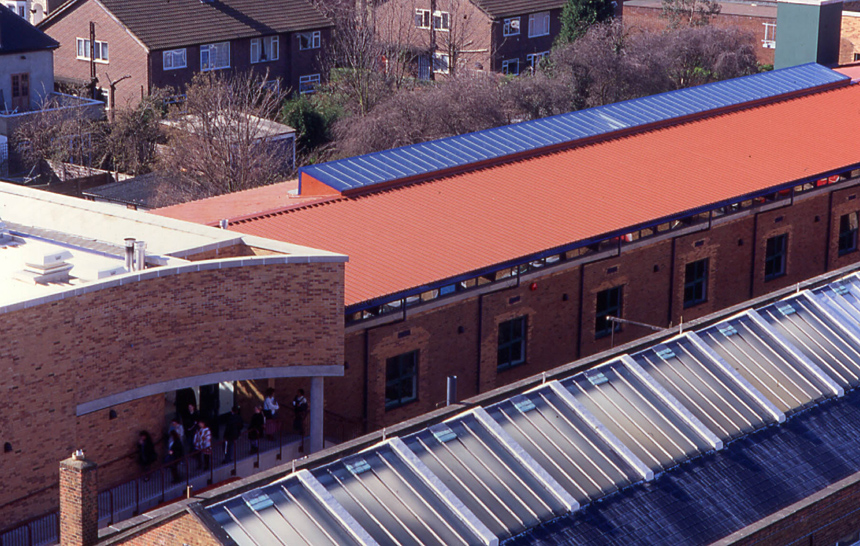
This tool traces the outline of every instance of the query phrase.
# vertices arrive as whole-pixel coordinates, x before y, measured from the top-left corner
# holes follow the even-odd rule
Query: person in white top
[[[275,392],[273,388],[268,388],[266,392],[266,396],[264,400],[263,411],[264,414],[267,419],[271,419],[275,417],[277,412],[279,409],[279,405],[275,399]]]

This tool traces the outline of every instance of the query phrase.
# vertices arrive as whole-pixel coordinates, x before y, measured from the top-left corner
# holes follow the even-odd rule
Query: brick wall
[[[486,294],[466,293],[456,295],[447,304],[440,300],[433,309],[409,308],[406,319],[392,317],[389,322],[364,328],[359,325],[349,327],[345,342],[345,380],[331,379],[326,381],[327,409],[355,420],[367,419],[366,430],[374,430],[425,413],[445,403],[445,377],[457,374],[460,399],[498,387],[575,360],[636,339],[651,332],[642,326],[625,325],[613,336],[595,337],[597,293],[616,286],[623,286],[622,318],[662,327],[694,319],[859,260],[860,251],[838,256],[839,217],[850,212],[860,212],[860,187],[829,186],[816,192],[773,203],[761,203],[744,211],[695,225],[623,246],[620,256],[612,245],[601,247],[601,255],[524,276],[517,285],[498,288],[488,285]],[[418,399],[395,409],[385,410],[386,359],[415,350],[419,350]],[[498,324],[520,316],[527,317],[526,362],[501,371],[497,370]],[[703,259],[709,259],[705,301],[684,308],[685,265]],[[785,275],[765,282],[765,254],[768,237],[789,234]]]
[[[841,34],[839,64],[855,63],[855,54],[860,54],[860,13],[855,11],[847,13],[843,12],[841,23]],[[844,6],[842,10],[847,10],[849,6]]]
[[[120,107],[137,103],[141,96],[141,88],[145,94],[150,90],[147,69],[147,54],[142,45],[131,35],[94,0],[86,0],[71,7],[68,13],[43,27],[42,30],[60,43],[60,47],[54,51],[54,64],[55,78],[83,82],[90,82],[90,61],[77,59],[76,38],[89,39],[89,22],[96,22],[96,41],[107,41],[109,52],[109,63],[96,63],[98,86],[105,89],[109,87],[108,72],[114,81],[127,74],[132,78],[122,81],[116,88],[116,105]]]
[[[529,13],[524,13],[518,16],[520,20],[520,34],[512,36],[504,36],[504,19],[499,19],[494,22],[492,30],[493,52],[492,71],[502,71],[502,60],[519,59],[520,73],[526,74],[530,66],[527,61],[527,54],[551,51],[554,40],[561,30],[561,9],[550,10],[550,31],[549,35],[533,37],[529,37]]]
[[[122,544],[132,546],[171,546],[175,545],[194,546],[218,546],[222,544],[193,514],[186,512],[180,512],[178,516],[170,519],[156,526],[150,527],[140,534],[129,538],[116,540],[112,544]]]
[[[12,522],[56,507],[15,501],[41,488],[56,485],[58,461],[79,447],[102,464],[102,487],[126,479],[137,470],[132,456],[138,430],[148,429],[158,442],[165,426],[165,395],[153,396],[114,406],[118,418],[109,419],[108,409],[76,417],[76,405],[146,385],[208,373],[274,366],[330,365],[343,363],[343,264],[312,263],[245,267],[187,273],[119,286],[1,315],[0,322],[12,342],[0,346],[0,366],[5,371],[0,380],[0,427],[3,442],[11,442],[14,452],[0,455],[0,521]]]
[[[60,491],[60,542],[62,546],[90,546],[96,543],[98,538],[98,505],[97,501],[98,491],[97,468],[96,464],[84,459],[71,458],[61,461],[59,474]]]

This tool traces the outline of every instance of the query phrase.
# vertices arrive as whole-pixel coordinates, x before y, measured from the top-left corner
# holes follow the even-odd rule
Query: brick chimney
[[[95,463],[85,459],[82,451],[78,450],[69,458],[60,462],[60,546],[91,546],[96,544],[98,540],[97,467]]]

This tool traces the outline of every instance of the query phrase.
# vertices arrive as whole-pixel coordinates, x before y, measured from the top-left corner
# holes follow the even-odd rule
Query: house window
[[[529,38],[547,35],[550,33],[550,12],[540,12],[538,13],[530,14],[528,24],[528,34]]]
[[[684,307],[687,308],[707,301],[707,284],[709,259],[704,259],[697,261],[688,263],[685,268],[684,301]]]
[[[297,35],[299,40],[299,49],[304,50],[320,48],[321,40],[321,35],[320,31],[300,33]]]
[[[519,75],[519,59],[513,59],[511,60],[506,60],[502,61],[502,73],[509,75]]]
[[[853,252],[857,250],[858,220],[858,212],[853,212],[840,217],[840,223],[838,245],[838,254],[841,256]]]
[[[525,362],[526,342],[526,317],[522,316],[499,324],[498,329],[498,341],[497,362],[498,370],[503,370],[521,364]]]
[[[320,74],[314,74],[310,75],[300,76],[299,81],[299,90],[300,94],[311,94],[315,92],[317,86],[320,82]]]
[[[450,65],[449,67],[450,58],[448,54],[434,53],[433,58],[433,71],[436,73],[448,74],[450,71]]]
[[[187,53],[185,48],[181,49],[169,50],[163,52],[163,70],[169,70],[187,68]]]
[[[4,5],[21,17],[27,19],[27,1],[14,1],[12,2],[6,2],[1,5]]]
[[[446,31],[450,30],[450,12],[437,11],[433,12],[431,18],[431,11],[426,9],[415,9],[415,25],[417,28],[430,29],[431,20],[435,30]]]
[[[617,286],[597,293],[596,312],[595,339],[604,337],[615,331],[621,331],[621,325],[607,320],[608,316],[621,317],[622,305],[623,286]]]
[[[106,63],[109,61],[109,54],[108,43],[103,41],[95,41],[95,61]],[[77,58],[83,60],[90,60],[90,40],[88,39],[77,38]]]
[[[775,37],[776,25],[775,23],[769,23],[765,22],[767,23],[763,23],[764,29],[764,37],[762,41],[762,47],[765,48],[774,49],[776,45]]]
[[[535,53],[526,55],[528,65],[533,72],[536,68],[537,69],[542,59],[549,55],[550,51],[544,51],[542,52]]]
[[[785,275],[786,270],[787,233],[773,237],[766,240],[765,265],[765,282],[779,277]]]
[[[228,42],[219,43],[200,46],[200,63],[202,71],[230,68],[230,43]]]
[[[418,350],[386,359],[386,375],[385,406],[386,410],[402,406],[417,399],[417,378]]]
[[[251,63],[258,63],[262,62],[275,61],[279,59],[279,40],[278,36],[273,36],[269,37],[252,39],[250,44],[251,56]]]
[[[520,17],[515,17],[511,18],[504,19],[503,36],[514,36],[520,34]]]
[[[270,92],[276,94],[280,92],[280,81],[277,77],[276,79],[268,80],[263,82],[261,87],[265,90]]]
[[[13,110],[25,111],[29,110],[30,104],[30,86],[29,73],[11,74],[11,106]]]

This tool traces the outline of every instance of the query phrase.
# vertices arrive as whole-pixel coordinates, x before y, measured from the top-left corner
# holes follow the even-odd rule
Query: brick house
[[[132,104],[155,88],[174,88],[179,95],[198,71],[219,70],[266,75],[282,89],[297,92],[311,92],[322,76],[321,55],[330,37],[331,23],[306,0],[281,0],[269,2],[250,0],[173,0],[169,2],[152,2],[145,0],[70,0],[41,23],[40,28],[61,43],[55,54],[56,80],[85,85],[90,81],[90,22],[95,23],[95,67],[99,87],[106,90],[111,82],[127,75],[131,77],[118,85],[116,91],[116,105]]]
[[[436,44],[432,69],[436,74],[449,74],[459,69],[492,71],[507,74],[518,74],[532,67],[551,50],[553,42],[561,29],[560,16],[565,0],[435,0],[435,11],[431,10],[431,0],[386,0],[376,7],[377,29],[383,40],[410,50],[417,56],[418,76],[423,79],[429,78],[431,68],[430,49],[434,37]]]

